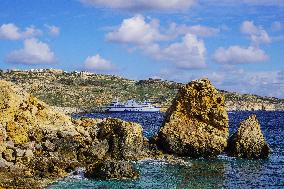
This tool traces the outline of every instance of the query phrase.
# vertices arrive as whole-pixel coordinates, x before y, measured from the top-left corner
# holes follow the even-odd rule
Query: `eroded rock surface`
[[[218,92],[208,79],[203,79],[190,82],[185,86],[180,89],[170,108],[167,111],[165,120],[159,132],[157,141],[160,148],[161,148],[166,152],[183,156],[200,157],[214,157],[221,153],[227,145],[227,140],[229,135],[228,128],[228,115],[224,106],[224,96]]]
[[[77,120],[73,120],[68,116],[56,110],[15,86],[12,83],[0,80],[0,180],[0,187],[18,187],[37,188],[45,186],[49,183],[57,179],[65,176],[77,167],[86,166],[94,162],[109,160],[113,160],[112,164],[115,168],[117,175],[123,167],[120,161],[125,160],[135,160],[148,157],[148,141],[143,137],[141,125],[120,120],[114,119],[103,119],[105,120],[83,118]],[[116,175],[117,179],[124,176]],[[114,165],[117,160],[118,165]]]
[[[268,157],[271,150],[266,142],[262,132],[261,129],[260,124],[256,116],[257,115],[252,115],[247,119],[241,122],[239,127],[237,131],[231,136],[228,143],[228,147],[227,149],[228,155],[236,157],[252,159],[263,159]]]
[[[125,161],[121,161],[105,160],[107,161],[103,161],[97,162],[88,166],[86,172],[85,176],[89,178],[92,178],[102,180],[122,179],[135,179],[139,177],[139,172],[137,171],[132,163]]]

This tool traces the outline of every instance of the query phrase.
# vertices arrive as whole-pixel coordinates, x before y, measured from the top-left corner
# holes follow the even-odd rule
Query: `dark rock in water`
[[[236,132],[230,137],[228,144],[227,151],[228,155],[236,157],[238,157],[250,159],[263,159],[268,157],[271,150],[266,142],[261,130],[259,122],[257,119],[256,115],[252,115],[247,119],[241,122],[240,126]]]
[[[121,161],[105,160],[107,161],[102,161],[89,165],[87,168],[85,175],[88,178],[92,178],[102,180],[121,179],[135,179],[139,177],[139,173],[138,172],[134,167],[132,163],[125,161]]]
[[[136,123],[127,122],[117,119],[108,118],[104,120],[97,125],[99,129],[97,138],[101,141],[107,139],[109,148],[108,152],[111,158],[122,160],[138,160],[143,158],[148,157],[147,150],[145,147],[145,143],[147,143],[147,139],[143,135],[142,126]]]
[[[167,111],[164,122],[158,134],[158,138],[157,140],[158,146],[166,152],[183,156],[198,157],[215,157],[223,151],[227,145],[227,140],[229,135],[228,126],[228,115],[225,109],[224,102],[224,96],[218,92],[208,79],[203,79],[190,82],[185,86],[180,89],[170,108]]]

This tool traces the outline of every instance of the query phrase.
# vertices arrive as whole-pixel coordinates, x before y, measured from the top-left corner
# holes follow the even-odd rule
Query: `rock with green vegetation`
[[[199,80],[193,81],[181,88],[171,106],[167,111],[164,122],[158,134],[158,138],[157,140],[158,146],[166,152],[176,154],[181,156],[200,157],[215,157],[223,151],[227,145],[227,140],[229,135],[228,126],[228,115],[225,109],[224,102],[224,95],[218,92],[208,79]]]
[[[85,175],[87,178],[91,178],[101,180],[107,180],[120,179],[118,180],[127,179],[136,179],[139,177],[139,173],[135,168],[132,163],[125,161],[119,161],[107,160],[105,161],[101,161],[91,164],[87,167]]]
[[[237,131],[231,136],[228,143],[228,147],[227,149],[228,155],[236,157],[251,159],[264,159],[268,157],[271,150],[266,142],[262,132],[261,129],[259,121],[257,119],[256,115],[252,115],[247,119],[241,122],[239,127]]]

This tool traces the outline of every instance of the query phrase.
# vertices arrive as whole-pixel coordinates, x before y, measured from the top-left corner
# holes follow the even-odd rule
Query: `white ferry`
[[[160,111],[160,107],[157,107],[152,105],[148,102],[140,103],[138,103],[134,100],[129,100],[125,103],[122,103],[117,100],[112,102],[107,106],[105,107],[105,111],[108,112],[158,112]]]

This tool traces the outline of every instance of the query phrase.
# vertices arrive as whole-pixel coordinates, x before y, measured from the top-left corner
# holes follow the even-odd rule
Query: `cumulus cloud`
[[[153,20],[148,23],[146,23],[145,18],[141,15],[137,15],[133,17],[128,19],[123,20],[123,21],[118,30],[111,32],[106,35],[106,39],[110,41],[117,42],[125,43],[142,44],[147,44],[164,39],[166,37],[159,33],[159,23],[157,20]]]
[[[201,37],[208,37],[216,35],[220,30],[216,28],[199,25],[188,26],[186,25],[178,25],[175,23],[170,24],[169,28],[160,28],[159,20],[153,19],[147,20],[144,16],[140,15],[136,15],[136,16],[123,20],[120,26],[114,32],[110,32],[106,35],[106,39],[109,41],[121,43],[137,44],[140,45],[151,44],[155,42],[172,40],[181,35],[185,35],[189,33]]]
[[[251,42],[255,45],[258,45],[262,43],[270,43],[271,41],[271,39],[267,32],[260,26],[256,26],[253,21],[244,21],[241,26],[240,29],[241,32],[245,34],[248,34],[250,37]]]
[[[15,40],[24,39],[33,37],[41,35],[42,32],[38,29],[37,29],[33,26],[28,27],[23,31],[20,30],[16,25],[12,23],[7,23],[9,24],[4,24],[0,26],[0,39]]]
[[[45,25],[46,29],[47,28],[49,35],[54,36],[54,37],[59,36],[60,32],[60,28],[56,26],[52,25]]]
[[[183,38],[181,42],[176,42],[169,45],[164,48],[161,48],[158,44],[154,44],[151,46],[143,47],[143,48],[146,53],[150,55],[154,58],[158,60],[166,61],[170,62],[174,64],[179,68],[186,69],[192,69],[205,68],[206,66],[205,59],[206,53],[206,49],[203,41],[198,39],[195,35],[191,34],[186,34]]]
[[[269,58],[268,56],[263,50],[256,47],[250,46],[247,48],[242,47],[238,46],[232,46],[226,49],[222,47],[217,49],[214,54],[213,57],[216,62],[226,64],[244,64],[262,62],[268,60]]]
[[[190,26],[184,25],[177,25],[176,23],[172,23],[169,28],[169,31],[173,34],[185,34],[189,33],[193,34],[197,36],[204,37],[208,37],[213,36],[219,33],[220,31],[220,29],[216,28],[199,25]]]
[[[6,58],[6,62],[10,63],[19,64],[50,64],[55,62],[55,56],[53,52],[49,48],[48,44],[42,42],[34,38],[30,38],[32,39],[28,39],[24,40],[24,48],[22,49],[16,50],[10,53]]]
[[[180,10],[185,10],[191,7],[195,4],[196,4],[197,0],[166,0],[168,1],[162,0],[157,0],[153,1],[145,0],[80,0],[81,3],[97,7],[103,7],[117,9],[121,9],[133,11],[140,10],[159,10],[157,11],[166,10],[171,10],[175,11]]]
[[[198,25],[194,26],[178,25],[173,23],[167,28],[161,28],[157,19],[147,19],[141,15],[137,15],[131,18],[124,19],[119,27],[115,31],[109,32],[106,36],[107,41],[122,43],[131,45],[131,49],[138,50],[158,61],[162,61],[171,63],[179,68],[191,69],[202,68],[206,67],[205,59],[206,53],[206,48],[203,41],[197,37],[202,36],[212,36],[219,32],[219,30],[214,28]],[[179,41],[180,37],[182,41]]]
[[[98,54],[94,56],[88,56],[84,62],[84,68],[88,70],[101,72],[114,71],[116,68],[116,66],[109,61],[103,58]]]

